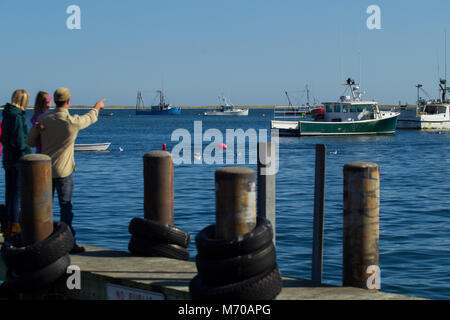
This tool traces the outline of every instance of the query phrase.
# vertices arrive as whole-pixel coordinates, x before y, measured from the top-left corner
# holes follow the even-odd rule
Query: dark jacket
[[[16,164],[20,158],[24,155],[31,153],[30,147],[26,144],[27,128],[25,117],[25,112],[8,103],[4,106],[3,115],[3,119],[1,125],[1,129],[2,133],[1,138],[1,142],[3,145],[3,166],[12,165]]]

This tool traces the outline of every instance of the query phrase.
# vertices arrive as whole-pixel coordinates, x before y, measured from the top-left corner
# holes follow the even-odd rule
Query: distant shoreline
[[[182,110],[183,109],[189,110],[208,109],[212,109],[219,108],[219,106],[180,106]],[[137,108],[134,106],[123,106],[113,105],[111,106],[106,106],[105,105],[104,110],[133,109]],[[272,105],[267,105],[269,106],[236,106],[237,108],[260,109],[272,109],[276,106]],[[389,109],[394,108],[399,106],[397,105],[380,105],[378,106],[382,109]],[[92,106],[71,106],[70,109],[88,109],[92,108]],[[33,107],[28,107],[27,110],[33,110]],[[408,107],[415,107],[415,105],[408,105]],[[1,106],[0,109],[3,109],[3,106]],[[54,107],[50,108],[54,110]]]

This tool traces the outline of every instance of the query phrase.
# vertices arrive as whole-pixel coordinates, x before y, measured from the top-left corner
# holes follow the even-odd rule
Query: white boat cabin
[[[382,114],[379,109],[377,102],[373,101],[351,101],[349,96],[344,96],[346,97],[341,97],[340,102],[328,102],[324,103],[324,117],[323,121],[328,122],[346,122],[366,120],[377,119],[382,118]]]

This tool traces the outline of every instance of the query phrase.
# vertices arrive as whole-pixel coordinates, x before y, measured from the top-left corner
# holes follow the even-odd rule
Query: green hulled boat
[[[376,101],[365,101],[361,99],[362,93],[358,86],[353,79],[347,79],[346,84],[352,96],[342,96],[338,102],[324,102],[325,111],[322,117],[318,117],[314,120],[288,120],[275,119],[271,121],[271,129],[278,129],[280,135],[303,136],[332,135],[362,135],[391,134],[395,133],[397,122],[398,112],[390,111],[380,111]]]

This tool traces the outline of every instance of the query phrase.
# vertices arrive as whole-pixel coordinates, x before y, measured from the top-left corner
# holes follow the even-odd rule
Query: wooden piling
[[[52,209],[53,198],[52,193],[51,157],[41,154],[30,154],[23,156],[20,160],[21,201],[21,212],[20,220],[24,245],[29,245],[43,241],[53,233]]]
[[[255,172],[251,169],[243,167],[226,167],[216,171],[215,175],[216,191],[216,217],[215,234],[217,239],[224,239],[226,240],[233,239],[237,236],[251,232],[256,227],[256,195]]]
[[[380,181],[379,168],[377,164],[365,162],[355,162],[344,165],[344,199],[343,218],[344,222],[343,231],[343,286],[349,286],[370,289],[379,289],[379,253],[378,249],[379,233],[379,221]],[[375,286],[371,279],[376,279]],[[373,271],[378,272],[374,276]]]
[[[324,209],[325,187],[326,154],[326,146],[322,144],[316,144],[315,176],[314,209],[313,231],[312,266],[312,271],[311,276],[313,282],[322,283],[323,255],[323,243],[324,221]]]
[[[274,165],[273,161],[276,161],[275,154],[275,149],[273,143],[269,142],[270,143],[259,143],[257,150],[258,157],[257,172],[258,177],[257,184],[258,182],[257,195],[257,216],[265,218],[271,222],[273,231],[273,242],[275,245],[276,239],[276,174],[267,169]]]
[[[144,218],[165,224],[174,225],[174,202],[173,179],[173,162],[171,154],[166,151],[158,151],[160,150],[146,153],[143,158],[144,166]]]

